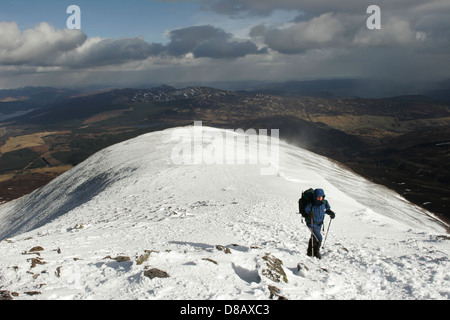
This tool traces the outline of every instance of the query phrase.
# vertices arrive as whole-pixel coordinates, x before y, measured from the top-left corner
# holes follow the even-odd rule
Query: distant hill
[[[196,120],[202,120],[205,125],[223,128],[280,129],[281,138],[325,156],[337,160],[362,175],[397,191],[409,200],[434,212],[448,216],[450,201],[447,191],[450,187],[450,129],[450,104],[424,95],[408,95],[388,97],[384,99],[348,97],[350,88],[357,88],[362,83],[352,80],[306,82],[293,82],[289,84],[242,91],[232,91],[200,86],[180,88],[165,85],[147,89],[124,88],[103,90],[92,92],[77,92],[47,88],[20,90],[15,93],[17,98],[28,91],[29,97],[43,95],[52,101],[24,114],[0,122],[0,201],[9,201],[30,191],[22,186],[40,181],[44,184],[69,168],[80,163],[94,153],[108,146],[146,133],[173,127],[191,125]],[[301,87],[312,91],[326,89],[325,94],[310,95],[295,91]]]
[[[48,87],[24,87],[24,88],[4,90],[0,90],[0,115],[8,115],[20,112],[22,111],[33,110],[45,107],[64,100],[79,93],[77,90],[65,89],[59,89]]]
[[[426,94],[429,96],[437,100],[446,101],[446,102],[450,102],[450,89],[444,89],[440,90],[436,90],[430,91]]]
[[[253,92],[280,95],[288,97],[295,97],[308,96],[322,98],[350,98],[354,97],[365,98],[384,98],[397,96],[416,95],[424,95],[436,99],[448,101],[448,91],[450,87],[449,81],[425,82],[409,82],[409,83],[393,81],[360,79],[325,79],[323,80],[297,81],[293,81],[274,83],[268,83],[256,85],[245,90],[249,92]]]

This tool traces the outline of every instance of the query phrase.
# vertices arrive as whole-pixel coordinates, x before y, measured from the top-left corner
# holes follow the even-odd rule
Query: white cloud
[[[0,24],[0,65],[10,65],[43,67],[94,68],[105,66],[115,66],[135,61],[141,61],[153,56],[165,56],[182,58],[185,54],[190,54],[197,58],[233,59],[252,54],[266,54],[265,48],[260,49],[251,41],[234,39],[233,35],[221,29],[209,25],[188,27],[169,31],[170,42],[164,45],[159,43],[148,43],[142,37],[117,39],[96,37],[88,39],[86,35],[80,30],[57,30],[46,22],[41,23],[35,27],[24,31],[19,30],[17,23],[13,22],[9,23],[4,22]]]
[[[416,37],[416,32],[411,27],[409,22],[397,17],[390,17],[387,21],[382,23],[382,29],[374,31],[362,28],[355,36],[353,43],[357,46],[368,47],[400,47],[412,45],[415,43]]]
[[[7,65],[32,65],[43,66],[52,65],[54,60],[61,54],[75,49],[86,41],[87,36],[78,30],[57,30],[45,21],[33,28],[21,32],[16,22],[0,22],[0,64]]]
[[[285,28],[273,28],[261,29],[261,25],[256,27],[260,30],[253,30],[253,34],[263,34],[265,43],[272,49],[284,53],[290,54],[301,53],[306,50],[330,46],[331,43],[337,43],[342,38],[344,30],[343,25],[339,19],[331,13],[326,13],[307,21],[299,22]]]

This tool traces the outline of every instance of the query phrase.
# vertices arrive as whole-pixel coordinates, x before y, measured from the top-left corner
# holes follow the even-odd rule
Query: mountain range
[[[296,82],[248,87],[244,90],[232,91],[207,87],[189,87],[179,89],[166,85],[145,89],[105,89],[92,92],[50,88],[28,88],[0,91],[0,202],[6,202],[28,193],[42,186],[103,148],[145,133],[179,126],[192,125],[194,120],[202,120],[204,125],[234,129],[280,129],[280,137],[293,144],[333,159],[366,178],[395,190],[407,199],[448,219],[450,173],[448,165],[450,154],[450,105],[446,99],[445,83],[428,91],[429,95],[407,95],[388,98],[356,97],[351,94],[351,88],[360,88],[364,83],[351,80],[330,80],[319,82]]]

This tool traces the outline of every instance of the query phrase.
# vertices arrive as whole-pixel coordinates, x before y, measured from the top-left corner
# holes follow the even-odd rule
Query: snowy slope
[[[280,165],[276,175],[261,175],[262,164],[207,164],[181,165],[174,163],[172,153],[179,142],[171,139],[176,128],[144,135],[103,150],[34,193],[0,207],[0,290],[17,293],[14,299],[269,299],[269,286],[277,286],[280,295],[289,299],[450,299],[450,245],[444,225],[428,213],[406,201],[394,192],[369,182],[327,159],[279,141]],[[305,256],[309,231],[297,213],[299,193],[308,187],[323,188],[336,215],[326,241],[322,261]],[[274,282],[266,276],[266,257],[275,257],[282,261],[287,282]],[[154,268],[163,269],[170,277],[149,279],[146,272]],[[202,127],[205,133],[222,134],[224,130]],[[41,246],[39,254],[29,251],[36,246]],[[183,130],[189,135],[193,129],[189,127]],[[211,141],[202,140],[204,147]]]

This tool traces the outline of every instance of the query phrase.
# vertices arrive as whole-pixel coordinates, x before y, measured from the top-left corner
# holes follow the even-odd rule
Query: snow
[[[0,289],[17,293],[14,299],[197,299],[201,300],[230,299],[269,299],[271,286],[279,287],[279,295],[291,300],[300,299],[435,299],[446,300],[450,298],[450,247],[445,224],[428,212],[410,203],[394,192],[366,180],[324,157],[279,141],[279,164],[274,175],[261,175],[263,164],[178,164],[173,158],[173,150],[180,142],[171,138],[179,127],[144,135],[104,149],[32,194],[0,206]],[[301,192],[310,187],[324,189],[336,217],[333,221],[320,260],[305,255],[310,232],[299,215],[297,202]],[[288,282],[274,282],[264,275],[266,253],[280,259]],[[163,269],[170,277],[149,279],[144,273],[152,268]],[[225,133],[220,129],[203,127],[203,133],[215,135]],[[31,269],[31,258],[39,258],[41,263]],[[113,259],[120,256],[129,257],[128,261],[119,262]],[[185,127],[182,134],[191,134],[194,127]],[[44,249],[35,253],[29,251],[39,245]],[[235,147],[226,141],[225,152]],[[326,230],[330,221],[327,215],[324,225]],[[212,140],[199,141],[206,147]],[[136,262],[142,255],[144,263]],[[25,294],[38,291],[36,295]]]

